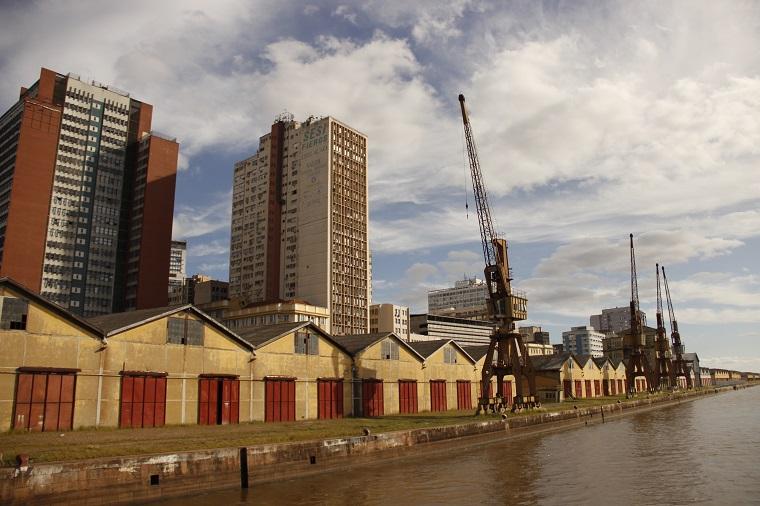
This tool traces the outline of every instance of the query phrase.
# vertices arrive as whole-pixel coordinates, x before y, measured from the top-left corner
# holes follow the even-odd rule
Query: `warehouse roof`
[[[346,353],[350,354],[346,348],[333,336],[328,333],[312,322],[308,321],[300,322],[288,322],[252,328],[246,330],[240,333],[240,337],[255,347],[259,348],[296,331],[307,327],[311,330],[319,334],[324,338]]]
[[[553,355],[539,355],[531,357],[531,364],[535,370],[550,371],[560,370],[567,361],[569,359],[573,359],[573,355],[567,351],[562,353]]]
[[[334,336],[335,341],[339,343],[343,348],[347,350],[350,355],[354,356],[378,342],[390,337],[397,341],[409,351],[415,355],[423,361],[425,358],[413,348],[404,340],[398,337],[395,333],[389,332],[379,332],[375,333],[361,334]]]
[[[32,291],[25,286],[8,277],[2,277],[0,280],[0,287],[7,287],[16,292],[24,298],[31,300],[43,307],[74,324],[100,336],[101,332],[88,321],[80,316],[74,314],[65,308]]]
[[[464,347],[468,354],[472,357],[474,361],[477,361],[484,357],[487,353],[488,349],[490,345],[478,345],[476,346],[468,346]]]
[[[440,340],[422,341],[418,341],[410,342],[409,344],[415,351],[426,359],[438,350],[447,344],[450,343],[457,348],[464,354],[474,362],[476,361],[463,347],[451,339],[438,339]]]
[[[590,354],[576,354],[574,356],[576,360],[581,367],[585,367],[589,361],[593,358]]]
[[[183,311],[189,312],[194,314],[206,323],[245,347],[252,350],[252,345],[208,315],[191,304],[179,305],[115,313],[93,317],[87,319],[91,324],[100,329],[104,337],[109,337]]]

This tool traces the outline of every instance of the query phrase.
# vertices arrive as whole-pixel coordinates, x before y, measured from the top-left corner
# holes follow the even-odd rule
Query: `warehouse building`
[[[473,409],[477,402],[475,395],[474,385],[476,378],[475,360],[459,345],[451,339],[433,341],[413,342],[409,345],[425,360],[422,367],[422,381],[429,386],[422,389],[423,396],[421,404],[433,412],[451,409]]]

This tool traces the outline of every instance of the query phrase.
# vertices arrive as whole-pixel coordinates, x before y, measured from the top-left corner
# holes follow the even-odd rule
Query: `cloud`
[[[175,212],[173,227],[173,237],[179,240],[197,237],[227,229],[229,231],[231,215],[231,191],[215,203],[207,206],[197,206],[180,205]]]
[[[229,242],[226,240],[213,240],[209,242],[196,244],[197,243],[191,242],[188,246],[188,255],[192,257],[202,257],[220,255],[225,255],[229,253]]]

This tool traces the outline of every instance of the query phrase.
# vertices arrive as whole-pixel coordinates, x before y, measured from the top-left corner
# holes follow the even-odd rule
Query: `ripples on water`
[[[506,440],[492,439],[487,443],[426,454],[307,477],[266,484],[255,484],[245,494],[238,490],[216,492],[168,501],[162,505],[227,504],[267,505],[431,505],[448,504],[465,505],[600,504],[633,505],[688,504],[760,504],[760,391],[759,387],[719,395],[667,408],[637,414],[603,424]]]

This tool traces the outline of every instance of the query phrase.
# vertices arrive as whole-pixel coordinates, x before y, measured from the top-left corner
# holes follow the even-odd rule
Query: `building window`
[[[0,329],[19,330],[25,330],[27,325],[28,305],[27,301],[14,297],[5,296],[0,298]]]
[[[205,325],[200,321],[184,318],[168,318],[167,323],[167,343],[174,344],[179,344],[195,346],[203,346],[204,340],[204,333]]]
[[[444,359],[445,363],[450,364],[456,364],[457,362],[457,356],[456,351],[453,347],[449,346],[447,346],[444,351]]]
[[[310,332],[301,330],[296,332],[294,335],[294,350],[296,354],[300,354],[319,355],[319,340],[318,335]]]
[[[399,348],[398,343],[387,338],[382,344],[382,359],[391,360],[399,360]]]

